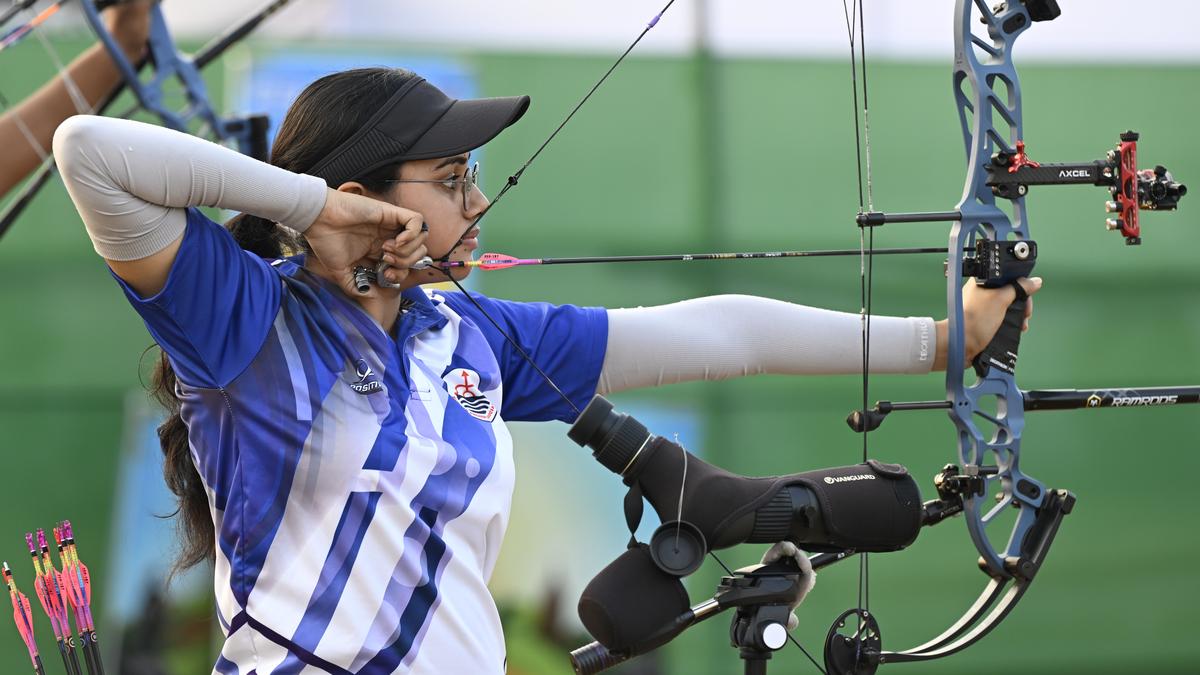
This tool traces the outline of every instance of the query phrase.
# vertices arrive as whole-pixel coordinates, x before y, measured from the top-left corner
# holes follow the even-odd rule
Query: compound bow
[[[867,458],[866,433],[877,428],[889,413],[898,410],[947,409],[958,435],[958,465],[947,465],[935,479],[938,498],[926,503],[924,524],[932,525],[961,512],[979,555],[979,566],[989,579],[983,591],[966,612],[938,637],[904,651],[884,651],[878,621],[865,607],[864,598],[836,619],[826,639],[824,673],[841,675],[874,673],[880,664],[933,660],[954,654],[979,641],[1006,618],[1025,593],[1043,563],[1064,516],[1071,512],[1076,499],[1068,490],[1052,489],[1021,471],[1019,460],[1025,411],[1123,405],[1122,401],[1144,401],[1146,405],[1200,402],[1200,387],[1099,391],[1054,390],[1025,392],[1016,385],[1015,370],[1027,296],[1016,280],[1031,274],[1037,259],[1037,243],[1031,239],[1024,200],[1030,185],[1090,184],[1111,189],[1109,229],[1120,231],[1130,245],[1140,244],[1140,210],[1173,210],[1187,190],[1163,168],[1137,170],[1137,133],[1124,132],[1117,147],[1101,160],[1078,164],[1038,164],[1025,153],[1020,82],[1011,56],[1015,40],[1035,23],[1053,20],[1061,14],[1056,0],[1009,0],[993,7],[980,0],[956,0],[954,90],[968,162],[963,196],[953,211],[890,214],[865,208],[861,198],[857,223],[862,234],[863,280],[863,407],[848,417],[851,428],[864,434],[864,462]],[[948,362],[945,400],[895,403],[883,400],[868,410],[871,280],[874,229],[887,223],[951,222],[947,253]],[[1013,286],[1016,296],[994,340],[972,362],[977,380],[966,382],[963,282],[994,288]],[[670,1],[496,196],[493,208],[587,100],[672,5]],[[625,658],[597,648],[584,648],[575,667],[594,673]],[[856,39],[862,41],[862,0],[852,1],[845,9],[853,62]],[[856,552],[849,550],[812,556],[815,569],[840,561]],[[715,599],[692,609],[691,617],[679,619],[691,623],[710,617]],[[867,129],[865,46],[862,50],[862,122]],[[858,129],[859,66],[855,65],[856,141],[863,147]],[[1015,522],[1005,538],[1001,513],[1015,508]],[[866,590],[864,555],[858,587]],[[868,130],[866,148],[868,196],[870,164]],[[1000,206],[1007,201],[1011,216]]]
[[[1061,404],[1058,408],[1095,407],[1113,399],[1111,392],[1022,392],[1014,378],[1027,296],[1016,280],[1033,272],[1038,246],[1030,237],[1025,198],[1030,185],[1093,184],[1111,189],[1109,230],[1119,230],[1129,245],[1140,244],[1139,210],[1174,210],[1186,190],[1163,168],[1137,171],[1137,133],[1124,132],[1117,147],[1101,160],[1080,164],[1038,164],[1025,153],[1020,81],[1012,58],[1014,41],[1035,23],[1053,20],[1061,14],[1056,0],[1008,0],[992,7],[982,0],[957,0],[955,11],[954,93],[968,161],[963,196],[953,212],[906,213],[860,212],[856,222],[865,230],[889,223],[951,221],[947,261],[948,357],[945,400],[902,403],[883,402],[849,415],[850,427],[865,434],[878,427],[891,410],[946,408],[958,434],[958,465],[948,465],[934,481],[940,498],[926,505],[927,525],[961,511],[979,555],[979,566],[990,580],[972,606],[941,635],[906,651],[884,651],[876,618],[860,604],[837,618],[826,639],[825,664],[829,674],[873,673],[880,664],[931,660],[951,655],[974,644],[996,627],[1020,601],[1045,559],[1063,517],[1071,512],[1076,498],[1066,490],[1052,489],[1022,471],[1019,464],[1025,410],[1050,409],[1052,399]],[[962,284],[970,279],[986,288],[1013,285],[1016,296],[995,339],[972,362],[977,379],[967,383]],[[1200,387],[1147,391],[1164,403],[1193,401]],[[1016,508],[1015,521],[1005,538],[1002,512]],[[870,308],[869,278],[863,307]],[[1000,207],[1007,201],[1012,215]]]

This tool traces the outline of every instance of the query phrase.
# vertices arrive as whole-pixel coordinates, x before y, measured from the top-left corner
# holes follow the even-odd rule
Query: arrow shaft
[[[570,257],[518,259],[512,259],[502,266],[499,265],[491,269],[500,269],[516,266],[606,263],[657,262],[675,261],[679,262],[758,259],[773,259],[815,257],[859,256],[861,252],[857,249],[828,249],[823,250],[743,252],[682,254]],[[901,248],[876,249],[874,253],[880,255],[928,254],[943,254],[947,252],[945,247],[913,247]],[[436,263],[443,268],[468,267],[480,267],[488,270],[488,261],[482,259],[469,261],[448,261]]]

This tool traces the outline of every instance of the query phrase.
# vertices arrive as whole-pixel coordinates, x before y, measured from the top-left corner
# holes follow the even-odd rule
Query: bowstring
[[[14,34],[27,27],[25,31],[3,46],[11,46],[33,34],[55,68],[56,72],[78,114],[92,114],[95,108],[89,104],[58,50],[40,28],[45,22],[32,9],[37,0],[13,0],[12,4],[0,17],[0,27],[14,17],[24,14],[33,15],[26,23],[7,34]],[[20,112],[19,105],[14,105],[0,92],[0,112],[11,115],[20,133],[38,157],[41,164],[39,168],[43,169],[53,162],[52,154],[36,137]],[[51,7],[60,7],[64,3],[60,1]]]
[[[0,92],[0,113],[5,113],[11,115],[19,131],[29,144],[38,156],[43,165],[51,159],[50,154],[37,139],[27,124],[17,108],[13,106],[7,98]]]
[[[656,25],[676,0],[668,0],[661,10],[650,20],[639,34],[587,92],[532,155],[514,173],[509,176],[504,185],[490,202],[487,208],[469,224],[455,242],[439,260],[449,261],[449,255],[492,209],[500,202],[510,189],[516,186],[524,173],[558,135],[609,77],[641,41]]]
[[[57,71],[62,79],[67,92],[79,114],[90,114],[93,109],[71,75],[64,60],[43,31],[34,28],[32,32],[36,33],[36,37],[47,53],[54,64]]]
[[[865,41],[865,14],[862,0],[842,0],[849,42],[856,157],[856,171],[859,205],[859,214],[874,210],[871,163],[868,86]],[[870,344],[873,284],[874,228],[860,223],[860,310],[862,353],[862,415],[865,420],[869,404]],[[869,555],[864,552],[859,556],[858,609],[859,634],[863,629],[863,613],[869,613]],[[862,442],[862,462],[869,459],[869,433],[864,432]],[[858,108],[860,89],[862,108]]]
[[[510,189],[517,185],[521,176],[542,153],[617,68],[673,5],[676,0],[668,0],[661,10],[651,19],[639,34],[571,110],[533,154],[513,173],[484,210],[465,229],[439,260],[448,262],[450,254],[478,224],[503,198]],[[582,412],[553,380],[489,313],[453,275],[452,268],[438,267],[452,284],[477,308],[510,345],[514,347],[523,359],[532,366],[542,378],[578,416]]]

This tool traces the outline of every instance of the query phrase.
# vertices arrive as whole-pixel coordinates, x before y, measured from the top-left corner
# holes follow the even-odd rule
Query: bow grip
[[[972,361],[976,374],[981,378],[986,376],[992,367],[998,368],[1008,374],[1014,374],[1017,362],[1019,345],[1028,299],[1024,289],[1019,287],[1019,282],[1013,281],[1011,285],[1019,288],[1017,298],[1008,308],[1002,323],[992,340]]]

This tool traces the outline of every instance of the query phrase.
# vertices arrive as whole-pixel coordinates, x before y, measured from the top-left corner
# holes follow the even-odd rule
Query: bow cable
[[[512,187],[516,186],[523,174],[571,120],[574,116],[657,23],[669,8],[674,4],[675,0],[669,0],[665,6],[654,16],[641,32],[580,100],[562,121],[521,167],[508,178],[505,184],[491,201],[487,208],[472,221],[438,261],[442,263],[449,262],[450,254],[497,204]],[[449,268],[438,267],[454,285],[483,315],[504,338],[562,399],[578,417],[581,411],[553,380],[532,358],[521,345],[515,341],[452,274]]]
[[[848,37],[850,59],[858,192],[860,217],[865,211],[873,211],[873,192],[869,128],[869,110],[863,0],[842,0]],[[874,228],[860,225],[860,313],[862,329],[862,409],[865,413],[869,404],[870,343],[873,281]],[[869,556],[864,551],[859,558],[858,601],[858,634],[864,632],[864,614],[869,614]],[[869,459],[868,434],[862,434],[862,462]],[[862,103],[861,113],[859,107],[860,71]],[[859,52],[856,58],[855,49],[857,45]]]
[[[70,73],[61,56],[50,40],[37,28],[50,18],[55,15],[67,0],[59,0],[35,15],[23,24],[5,33],[0,38],[0,52],[34,33],[45,53],[54,66],[77,113],[82,114],[91,114],[93,109]],[[0,110],[11,114],[19,131],[29,144],[44,166],[51,160],[51,152],[39,142],[19,110],[19,106],[15,106],[4,96],[0,93]],[[37,0],[21,0],[16,2],[0,16],[0,27],[21,13],[32,13],[32,6]]]
[[[524,173],[573,118],[576,114],[640,42],[659,21],[676,0],[669,0],[666,4],[647,24],[640,33],[580,100],[555,129],[518,170],[508,177],[505,184],[497,193],[483,213],[476,217],[439,260],[444,263],[449,260],[450,252],[459,245],[469,232],[476,227],[486,214],[500,202],[508,191],[517,184]]]
[[[590,98],[658,22],[676,0],[670,0],[651,20],[642,31],[574,107],[564,119],[521,167],[507,179],[506,183],[491,201],[488,207],[468,226],[444,255],[439,258],[439,262],[449,262],[449,255],[488,212],[497,205],[507,192],[518,183],[524,173]],[[578,416],[582,412],[553,380],[534,360],[519,343],[515,341],[452,274],[450,267],[437,267],[462,294],[492,325],[504,338]],[[712,550],[708,554],[729,573],[728,568]]]

